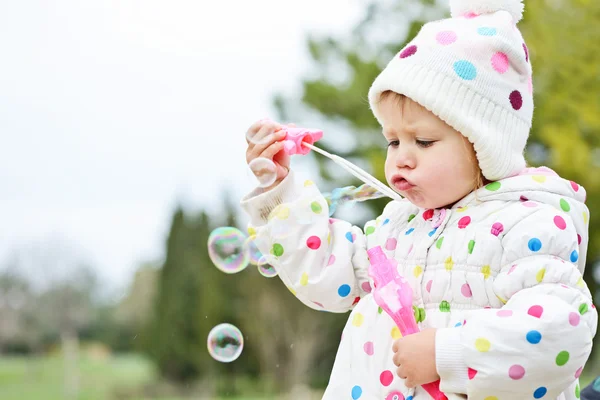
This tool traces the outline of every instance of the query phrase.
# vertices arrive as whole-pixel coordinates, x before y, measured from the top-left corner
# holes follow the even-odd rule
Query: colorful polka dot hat
[[[524,5],[521,0],[450,0],[451,18],[430,22],[424,25],[416,37],[393,58],[373,83],[369,93],[370,107],[381,124],[378,101],[382,92],[390,90],[408,97],[425,107],[469,139],[473,143],[483,175],[490,180],[497,180],[515,175],[525,168],[524,150],[531,126],[533,107],[532,71],[527,47],[516,25],[522,18]]]

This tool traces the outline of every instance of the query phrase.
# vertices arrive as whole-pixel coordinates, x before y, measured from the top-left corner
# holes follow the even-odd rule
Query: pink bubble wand
[[[374,285],[373,296],[376,302],[393,320],[401,332],[402,336],[413,334],[420,331],[414,317],[412,306],[413,293],[410,285],[406,279],[399,274],[396,268],[385,255],[381,247],[377,246],[367,251],[370,260],[369,275],[374,280]],[[439,390],[439,379],[438,381],[427,383],[421,386],[436,400],[447,400],[447,397]]]

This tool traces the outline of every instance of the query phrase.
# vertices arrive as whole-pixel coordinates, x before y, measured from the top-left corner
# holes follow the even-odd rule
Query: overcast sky
[[[92,1],[68,0],[52,1],[0,1],[0,259],[16,248],[59,238],[82,252],[113,285],[126,285],[140,262],[162,258],[165,235],[174,205],[180,200],[193,207],[213,206],[225,182],[230,182],[236,196],[251,189],[244,158],[245,147],[244,132],[253,120],[275,115],[270,102],[275,91],[293,93],[309,66],[305,45],[305,32],[344,33],[361,15],[359,0],[249,1],[114,0]]]

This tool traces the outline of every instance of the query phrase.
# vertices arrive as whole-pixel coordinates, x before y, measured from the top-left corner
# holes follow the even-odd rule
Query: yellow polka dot
[[[395,326],[391,331],[391,337],[395,340],[401,338],[402,336],[398,327]]]
[[[508,301],[504,299],[498,295],[495,296],[503,303],[506,304],[507,302]]]
[[[415,278],[417,278],[422,274],[423,270],[424,269],[420,266],[416,266],[413,271]]]
[[[491,273],[491,269],[489,265],[486,265],[481,268],[481,271],[484,276],[484,279],[488,279]]]
[[[252,227],[248,227],[247,230],[249,236],[251,237],[256,235],[256,230]]]
[[[580,277],[577,282],[577,286],[581,287],[585,287],[585,285],[584,281],[582,277]]]
[[[460,207],[455,210],[458,212],[463,212],[467,210],[469,208],[466,206],[462,206],[464,207]]]
[[[363,314],[359,313],[356,313],[353,318],[352,324],[357,327],[359,327],[363,324],[364,320],[364,318]]]
[[[279,219],[284,220],[288,218],[290,213],[290,209],[285,206],[282,205],[278,206],[273,210],[269,216],[269,220],[275,217]]]
[[[542,282],[546,271],[545,268],[541,268],[536,275],[536,279],[538,283],[540,283]]]
[[[588,222],[588,213],[584,211],[583,214],[583,218],[584,224],[587,224]]]
[[[327,243],[330,244],[331,242],[331,233],[328,233],[327,238]]]
[[[448,257],[445,261],[445,268],[447,271],[451,271],[453,268],[454,264],[452,258],[453,257]]]
[[[497,400],[499,399],[495,396],[489,396],[484,399],[485,400]]]
[[[306,180],[304,183],[304,187],[306,187],[314,185],[314,182],[310,180]]]
[[[302,286],[306,286],[308,283],[308,278],[309,278],[307,273],[305,272],[301,275],[300,283]]]
[[[296,291],[292,288],[288,286],[287,288],[295,297],[296,295]]]
[[[547,179],[546,176],[540,175],[533,175],[532,178],[535,181],[539,183],[544,183],[546,180]]]
[[[483,352],[488,352],[491,346],[491,344],[488,339],[482,338],[478,338],[475,342],[475,346],[478,351]]]

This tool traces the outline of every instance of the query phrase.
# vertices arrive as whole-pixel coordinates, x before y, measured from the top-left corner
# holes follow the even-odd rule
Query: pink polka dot
[[[579,314],[575,312],[571,312],[569,315],[569,323],[573,326],[577,326],[580,322],[580,314]]]
[[[509,317],[513,315],[513,311],[511,310],[504,309],[502,310],[497,311],[496,315],[499,317]]]
[[[540,318],[543,312],[543,310],[542,306],[538,305],[533,305],[535,306],[530,307],[528,311],[528,314],[537,318]]]
[[[572,181],[570,181],[571,186],[574,191],[577,192],[579,190],[579,186],[576,182]]]
[[[554,223],[558,228],[562,230],[566,229],[566,223],[564,219],[560,216],[555,216],[554,219]]]
[[[502,74],[508,71],[509,66],[509,62],[508,57],[505,53],[499,52],[497,52],[492,56],[491,61],[493,67],[498,73]]]
[[[468,368],[468,376],[469,380],[470,380],[474,379],[478,372],[478,371],[469,367]]]
[[[582,238],[579,233],[578,235],[577,233],[578,244],[581,244]]]
[[[516,269],[517,265],[512,265],[507,273],[507,275],[509,275]]]
[[[337,221],[335,219],[331,218],[329,218],[329,224],[333,224]]]
[[[532,208],[537,206],[537,203],[530,201],[526,201],[521,204],[526,207]]]
[[[442,31],[437,33],[436,38],[436,39],[440,44],[444,45],[448,45],[453,43],[457,40],[457,36],[455,32],[451,31]]]
[[[461,288],[461,292],[463,295],[464,296],[468,298],[472,297],[472,293],[471,289],[469,285],[465,283],[466,284],[463,284]]]
[[[514,365],[509,368],[509,372],[508,373],[510,378],[514,380],[518,380],[522,378],[525,374],[525,368],[520,365]]]
[[[385,248],[390,251],[393,250],[395,250],[397,246],[397,239],[395,238],[388,238],[386,241]]]
[[[503,232],[504,228],[502,223],[497,222],[492,225],[491,232],[494,236],[498,236]]]
[[[580,377],[581,373],[582,373],[583,367],[581,367],[576,370],[578,371],[576,371],[574,376],[576,379]]]
[[[471,11],[472,12],[468,12],[463,15],[466,19],[471,19],[475,18],[479,16],[480,15],[476,13]]]
[[[331,254],[329,258],[328,263],[327,265],[329,266],[333,264],[334,262],[335,264],[336,259],[335,255]]]
[[[426,285],[426,288],[427,292],[431,292],[431,289],[433,281],[431,280],[429,280]]]
[[[509,98],[512,107],[516,110],[520,110],[523,104],[523,99],[521,93],[517,90],[515,90],[510,93]]]
[[[399,56],[401,59],[409,57],[413,55],[417,52],[417,46],[413,45],[409,46],[402,51]]]
[[[310,249],[315,250],[319,248],[321,244],[321,240],[319,237],[315,236],[312,236],[308,238],[306,244]]]
[[[392,383],[393,379],[393,375],[391,371],[387,370],[384,370],[380,375],[380,381],[382,385],[387,387],[388,386]]]
[[[529,52],[527,47],[525,43],[523,43],[523,47],[526,59],[526,62],[530,61],[529,60]]]
[[[373,342],[369,341],[364,343],[363,348],[365,353],[370,356],[374,354],[374,346]]]
[[[407,253],[408,256],[412,251],[414,246],[412,243]]]
[[[464,216],[466,217],[462,217],[458,222],[458,226],[460,229],[464,229],[465,228],[471,223],[471,218],[468,216]]]
[[[363,282],[361,285],[361,287],[365,292],[370,293],[372,289],[370,283],[368,282]]]

